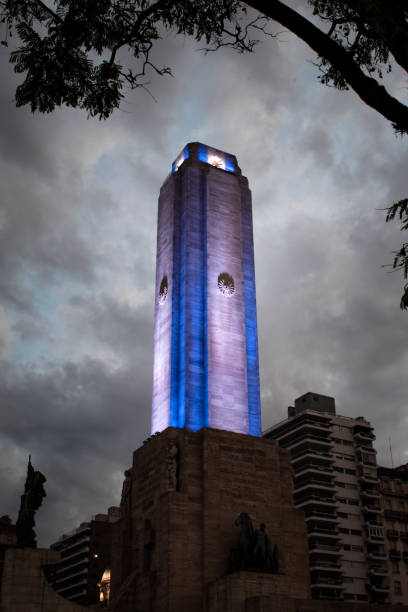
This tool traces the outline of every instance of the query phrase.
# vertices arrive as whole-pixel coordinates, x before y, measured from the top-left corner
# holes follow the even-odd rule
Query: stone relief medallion
[[[224,296],[228,298],[233,296],[235,289],[234,280],[232,276],[226,272],[222,272],[218,277],[218,282],[217,282],[219,290]]]
[[[163,305],[167,297],[168,293],[168,282],[167,275],[164,275],[162,280],[160,284],[159,292],[158,301],[160,305]]]

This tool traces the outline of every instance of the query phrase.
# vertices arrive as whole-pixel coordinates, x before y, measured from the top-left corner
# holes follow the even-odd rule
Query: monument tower
[[[160,191],[158,218],[152,419],[152,436],[134,452],[132,467],[125,472],[117,537],[112,566],[112,599],[110,607],[115,612],[245,612],[248,599],[272,595],[303,598],[309,595],[306,532],[302,511],[293,509],[290,455],[271,440],[261,438],[260,404],[251,194],[234,156],[199,143],[190,143],[181,151]]]
[[[261,436],[257,326],[251,193],[234,156],[199,143],[188,143],[172,166],[172,171],[161,188],[158,215],[152,422],[152,434],[172,426],[194,431],[207,427]]]

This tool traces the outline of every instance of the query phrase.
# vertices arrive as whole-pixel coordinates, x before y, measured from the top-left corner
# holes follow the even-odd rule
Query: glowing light
[[[111,572],[109,568],[106,568],[102,576],[101,581],[97,583],[99,590],[99,600],[101,603],[108,604],[110,597],[110,592]]]
[[[209,164],[219,168],[225,170],[225,163],[223,159],[216,155],[210,155],[208,158],[208,162]]]
[[[172,165],[172,173],[176,172],[185,160],[185,159],[189,158],[189,153],[188,146],[186,146],[176,160]]]

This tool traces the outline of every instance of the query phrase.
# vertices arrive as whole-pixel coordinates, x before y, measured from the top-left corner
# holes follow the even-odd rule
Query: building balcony
[[[374,544],[382,544],[384,541],[384,536],[372,534],[367,534],[367,542]]]
[[[408,541],[408,532],[402,531],[400,533],[400,539],[403,541]]]
[[[383,584],[373,584],[370,589],[376,593],[384,593],[384,594],[388,593],[390,589],[389,585]]]
[[[310,571],[321,571],[333,573],[338,574],[336,573],[341,573],[342,569],[341,568],[341,563],[335,562],[323,561],[319,559],[315,559],[310,562]]]
[[[314,582],[312,577],[311,582],[311,589],[317,588],[328,589],[338,589],[342,590],[344,589],[343,585],[343,581],[340,579],[335,579],[318,577]]]
[[[381,498],[380,497],[380,493],[377,491],[373,489],[362,489],[361,491],[361,495],[366,498],[372,500]]]
[[[315,474],[319,476],[322,475],[327,479],[333,479],[333,472],[332,468],[318,465],[316,464],[310,464],[308,465],[299,465],[294,468],[295,472],[295,479],[305,474]]]
[[[369,559],[376,561],[382,560],[386,560],[387,558],[387,556],[385,552],[381,551],[369,551],[367,556],[368,556]]]
[[[374,528],[379,527],[383,529],[384,525],[382,521],[383,520],[377,520],[371,519],[367,521],[366,522],[366,526]]]
[[[297,495],[301,492],[308,490],[306,489],[321,490],[331,492],[333,491],[333,487],[326,483],[324,484],[320,481],[316,479],[309,479],[308,482],[303,484],[299,487],[295,486],[294,494]]]
[[[388,569],[384,566],[376,566],[372,565],[374,566],[369,567],[369,574],[373,576],[388,576]]]
[[[366,514],[367,513],[381,514],[382,511],[380,507],[372,504],[366,504],[363,506],[363,510]]]
[[[401,558],[401,551],[400,551],[396,549],[390,549],[389,552],[389,558],[392,560],[400,560]]]
[[[330,545],[322,544],[319,542],[310,542],[309,545],[309,552],[325,555],[331,555],[342,556],[340,546],[336,545]]]
[[[310,529],[312,530],[308,532],[308,537],[310,538],[317,537],[321,537],[326,539],[328,538],[336,541],[340,539],[339,535],[337,531],[318,527],[316,526],[315,526]]]
[[[368,431],[364,431],[360,430],[362,431],[353,431],[353,436],[355,441],[361,441],[367,443],[373,442],[376,438],[374,434],[367,430]]]
[[[54,589],[61,595],[69,599],[75,597],[79,595],[78,591],[82,591],[85,586],[85,591],[86,593],[87,579],[82,579],[74,584],[61,588]]]
[[[300,433],[305,434],[311,433],[313,435],[323,436],[323,437],[332,435],[330,429],[328,425],[322,425],[315,423],[307,423],[303,422],[298,424],[293,424],[285,430],[283,430],[275,435],[275,439],[282,443],[287,439],[293,437]]]
[[[323,523],[329,522],[336,525],[339,521],[336,514],[317,510],[313,509],[314,510],[305,510],[304,515],[305,513],[305,521],[309,521],[313,520],[320,521]]]
[[[65,568],[61,569],[57,568],[55,573],[54,580],[56,582],[60,582],[66,580],[83,572],[88,572],[88,561],[83,561],[73,566],[70,566],[70,568]]]
[[[324,497],[311,493],[310,495],[306,495],[299,498],[297,495],[294,502],[296,508],[304,508],[312,504],[317,505],[322,508],[335,508],[337,505],[336,500],[329,497]]]
[[[377,485],[379,480],[377,476],[373,476],[363,473],[358,476],[359,481],[364,484],[373,485],[373,484]]]
[[[312,460],[320,462],[323,464],[333,464],[334,460],[331,454],[321,451],[314,449],[307,448],[302,449],[295,451],[297,452],[292,452],[291,456],[292,464],[296,464],[304,460]]]
[[[391,540],[397,540],[399,536],[399,532],[396,530],[390,530],[390,529],[386,531],[387,538]]]
[[[291,441],[291,443],[287,445],[282,444],[283,447],[288,448],[292,451],[298,447],[303,444],[309,445],[310,450],[320,450],[327,449],[331,448],[332,444],[331,440],[309,434],[308,435],[299,437],[298,439]]]
[[[73,537],[62,540],[57,542],[51,546],[52,549],[62,553],[70,549],[78,547],[90,541],[90,529],[88,528],[82,534],[78,534],[77,537]]]

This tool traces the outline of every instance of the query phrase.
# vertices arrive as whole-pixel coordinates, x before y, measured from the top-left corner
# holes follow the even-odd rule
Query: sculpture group
[[[278,572],[279,566],[277,546],[272,544],[266,532],[266,525],[261,523],[258,530],[254,530],[251,518],[247,513],[242,512],[235,521],[235,526],[240,527],[240,532],[238,542],[238,546],[232,549],[230,553],[230,557],[229,568],[230,572],[238,571],[242,570],[273,573]]]

